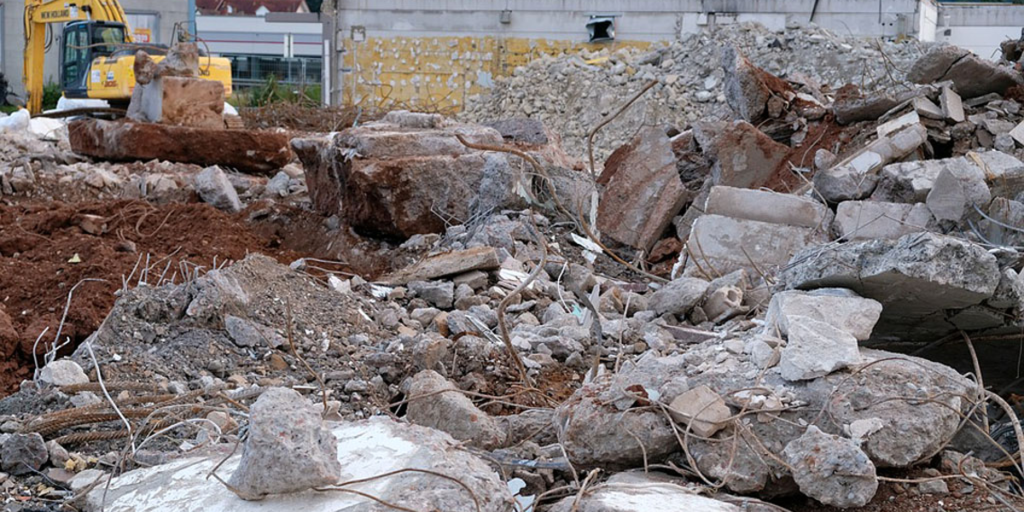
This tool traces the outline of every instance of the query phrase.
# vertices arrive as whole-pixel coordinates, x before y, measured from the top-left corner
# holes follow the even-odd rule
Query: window
[[[591,16],[587,26],[589,37],[589,42],[613,41],[615,37],[615,18],[607,16]]]
[[[123,26],[107,26],[97,25],[93,27],[92,39],[93,43],[92,50],[98,56],[109,56],[119,48],[125,41],[125,35]]]
[[[278,56],[258,55],[234,55],[226,54],[222,57],[228,58],[231,62],[233,87],[244,88],[261,84],[273,76],[280,83],[285,84],[310,86],[320,84],[322,76],[322,57],[303,56],[288,58]]]
[[[85,75],[89,66],[88,57],[88,39],[87,35],[88,25],[78,24],[65,29],[65,39],[62,74],[62,84],[66,89],[85,88]]]

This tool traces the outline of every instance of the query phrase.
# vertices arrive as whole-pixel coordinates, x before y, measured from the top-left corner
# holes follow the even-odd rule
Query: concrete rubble
[[[138,59],[140,86],[129,121],[76,120],[44,133],[26,126],[0,134],[0,287],[0,368],[0,502],[15,511],[61,506],[84,510],[356,510],[551,511],[909,509],[987,510],[1024,504],[1011,473],[1018,450],[1019,379],[1016,366],[1024,312],[1024,152],[1019,70],[951,46],[859,41],[792,21],[778,31],[743,22],[662,46],[539,58],[515,71],[454,119],[434,112],[384,111],[330,133],[224,129],[222,97],[190,75],[187,52],[159,65]],[[588,131],[651,81],[654,85],[595,137],[593,169],[585,141]],[[205,91],[199,101],[185,105],[180,98]]]

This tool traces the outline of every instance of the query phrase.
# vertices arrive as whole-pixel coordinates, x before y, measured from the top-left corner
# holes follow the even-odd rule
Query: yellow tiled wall
[[[638,41],[616,41],[612,43],[583,43],[561,40],[479,37],[402,37],[380,38],[370,37],[359,43],[348,41],[342,66],[350,69],[356,60],[355,84],[351,73],[340,73],[342,97],[345,104],[357,103],[364,106],[386,106],[393,108],[405,105],[451,111],[461,110],[467,97],[483,92],[493,84],[494,78],[511,74],[515,68],[542,56],[572,53],[585,49],[593,51],[603,48],[614,50],[623,47],[646,48],[653,43]]]

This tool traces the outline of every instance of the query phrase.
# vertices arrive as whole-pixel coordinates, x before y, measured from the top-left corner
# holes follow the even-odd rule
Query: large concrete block
[[[450,223],[465,223],[475,214],[523,206],[522,192],[532,193],[539,204],[546,201],[547,188],[526,164],[518,165],[518,158],[503,152],[473,150],[459,142],[457,135],[474,144],[502,145],[502,137],[495,129],[481,126],[437,121],[435,117],[392,112],[388,122],[376,122],[348,129],[328,137],[293,139],[292,144],[305,169],[307,184],[314,208],[323,215],[340,215],[354,228],[367,234],[404,239],[415,234],[442,232]],[[580,172],[552,168],[549,173],[562,203],[574,208],[590,196],[593,183]]]
[[[196,78],[174,77],[163,77],[162,82],[162,100],[161,117],[158,122],[175,125],[210,128],[223,128],[224,85],[217,81]]]
[[[846,201],[838,204],[833,229],[837,237],[848,241],[882,239],[895,239],[911,233],[930,230],[935,227],[934,219],[928,207],[922,203],[909,204],[874,201]]]
[[[670,139],[660,128],[650,128],[643,131],[627,144],[620,147],[609,157],[598,182],[605,187],[598,209],[597,225],[601,232],[621,243],[642,249],[650,249],[669,225],[673,218],[691,197],[679,177],[676,167],[676,159]]]
[[[89,119],[81,119],[70,122],[68,130],[71,148],[77,153],[106,160],[149,160],[156,159],[203,165],[219,165],[253,173],[269,173],[282,167],[293,159],[287,134],[267,131],[212,129],[170,125]]]
[[[816,245],[827,241],[826,231],[809,228],[738,219],[711,214],[702,216],[694,222],[686,250],[686,264],[683,271],[685,275],[702,276],[712,278],[742,269],[754,274],[774,272],[784,265],[799,251],[807,246]]]
[[[796,255],[780,276],[786,288],[806,290],[825,287],[849,288],[862,296],[876,300],[884,306],[877,334],[883,323],[905,326],[904,336],[915,336],[914,327],[934,327],[931,318],[951,310],[966,308],[980,303],[993,295],[1000,280],[999,267],[995,257],[982,247],[958,238],[925,232],[903,236],[896,240],[877,240],[826,247],[811,247]],[[917,335],[926,335],[922,329]]]
[[[747,189],[724,186],[716,186],[711,189],[705,210],[705,213],[721,215],[738,219],[742,219],[809,228],[827,228],[831,223],[833,214],[826,206],[809,198],[788,194],[761,190]]]

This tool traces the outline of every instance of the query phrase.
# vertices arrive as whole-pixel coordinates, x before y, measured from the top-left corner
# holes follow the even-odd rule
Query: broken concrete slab
[[[861,199],[872,193],[878,181],[877,173],[887,163],[907,156],[927,140],[927,129],[922,125],[916,124],[885,137],[880,138],[859,150],[830,169],[816,173],[813,179],[814,187],[827,201],[837,203],[842,201]]]
[[[735,219],[719,215],[703,215],[695,221],[684,254],[683,275],[714,278],[743,268],[752,274],[773,272],[788,262],[792,256],[805,247],[826,242],[828,231],[748,220]]]
[[[497,252],[493,247],[481,246],[465,250],[448,252],[430,256],[410,266],[382,278],[381,282],[391,285],[403,285],[413,281],[425,281],[469,272],[477,270],[485,271],[498,269],[500,265]]]
[[[933,215],[937,220],[959,222],[966,212],[969,200],[963,183],[948,169],[943,169],[935,180],[926,199],[926,204]]]
[[[891,94],[843,95],[836,99],[832,107],[837,122],[844,125],[867,120],[874,120],[901,104],[923,94],[921,90],[910,90],[895,95]]]
[[[478,510],[468,491],[456,482],[423,473],[404,473],[378,478],[381,474],[406,468],[430,470],[458,478],[470,488],[479,501],[479,510],[486,512],[505,512],[512,507],[512,499],[507,486],[487,463],[464,449],[447,434],[423,427],[399,423],[383,417],[376,417],[369,420],[337,424],[329,431],[337,440],[338,462],[342,469],[340,481],[370,479],[345,488],[372,495],[393,504],[416,510],[448,510],[456,512],[474,512]],[[271,496],[259,502],[242,501],[208,475],[231,450],[229,445],[207,456],[190,457],[161,465],[130,471],[112,480],[108,492],[102,485],[86,494],[84,503],[88,512],[154,512],[172,510],[187,512],[233,511],[244,512],[265,511],[269,508],[310,512],[332,512],[341,509],[359,512],[379,510],[376,503],[355,494],[311,491]],[[235,471],[240,463],[241,455],[228,457],[216,471],[222,475]],[[431,492],[409,492],[410,489],[429,489]]]
[[[1009,133],[1009,134],[1017,144],[1024,145],[1024,121],[1015,126]]]
[[[912,110],[909,112],[880,124],[876,128],[876,133],[879,138],[883,138],[901,130],[912,126],[921,122],[920,117],[916,111]]]
[[[457,389],[450,381],[432,370],[423,370],[412,377],[407,394],[409,401],[406,418],[414,424],[439,430],[448,434],[457,440],[467,442],[472,446],[488,450],[502,446],[508,436],[495,419],[475,406],[471,400]]]
[[[946,118],[943,110],[927,97],[922,95],[914,98],[912,104],[916,112],[922,117],[935,120],[942,120]]]
[[[941,88],[940,97],[940,103],[944,116],[949,120],[955,123],[964,122],[966,118],[961,98],[957,93],[953,91],[950,87],[946,86]]]
[[[693,132],[695,140],[703,150],[704,155],[712,160],[711,182],[715,185],[754,189],[769,185],[788,157],[790,148],[773,140],[751,124],[744,121],[736,121],[732,123],[716,122],[699,122],[694,124]]]
[[[272,173],[287,164],[294,157],[289,147],[289,135],[285,133],[251,130],[232,130],[200,128],[120,121],[108,121],[93,119],[78,119],[69,123],[68,130],[71,147],[76,153],[106,160],[121,161],[157,159],[202,165],[221,165],[252,173]]]
[[[920,84],[928,84],[940,81],[953,64],[970,53],[967,49],[952,45],[935,45],[913,63],[907,74],[907,80]]]
[[[839,239],[850,241],[899,238],[907,234],[931,230],[935,225],[935,221],[927,205],[920,203],[909,204],[878,201],[844,201],[838,205],[833,229]]]
[[[812,424],[803,435],[787,444],[783,452],[788,464],[793,468],[793,477],[802,493],[827,505],[843,508],[864,506],[873,498],[879,485],[874,464],[853,440],[825,433]]]
[[[310,402],[296,391],[287,388],[271,387],[263,392],[250,409],[248,435],[244,443],[240,462],[228,481],[244,500],[259,500],[268,495],[294,493],[339,483],[342,471],[339,461],[337,440],[325,426],[320,414]]]
[[[842,289],[826,289],[818,289],[810,293],[798,290],[790,290],[779,292],[772,296],[764,321],[764,334],[774,336],[785,336],[789,334],[791,319],[795,317],[808,318],[826,323],[853,336],[858,341],[868,340],[882,312],[882,305],[874,300],[860,297],[851,291]]]
[[[702,437],[710,437],[726,426],[727,422],[733,414],[722,398],[708,386],[704,385],[686,391],[673,399],[669,406],[669,412],[674,421],[688,426],[691,431]]]
[[[684,486],[685,482],[674,483],[660,478],[654,474],[617,473],[592,491],[578,497],[567,497],[552,506],[550,512],[649,512],[653,511],[670,512],[740,512],[746,510],[753,512],[762,512],[755,503],[748,503],[749,498],[742,501],[742,507],[697,494],[693,489]]]
[[[926,325],[932,315],[951,309],[959,309],[978,304],[992,296],[1000,280],[999,267],[995,257],[983,248],[962,239],[926,232],[907,235],[896,240],[879,240],[851,243],[830,247],[809,248],[796,255],[781,275],[786,287],[806,290],[825,287],[849,288],[864,297],[875,299],[884,306],[876,334],[895,331],[898,326],[906,326],[908,330],[904,334],[910,338],[929,335],[922,330],[915,333],[913,327]]]
[[[946,159],[903,162],[887,165],[879,173],[877,186],[871,195],[871,199],[877,201],[904,203],[917,203],[926,202],[937,178],[945,169],[958,180],[963,188],[966,204],[986,205],[991,199],[991,193],[986,183],[986,172],[972,159],[965,157],[956,157]],[[993,164],[1006,160],[992,157],[999,152],[988,152],[977,156],[980,161],[992,160]]]
[[[672,219],[692,196],[680,180],[671,141],[661,128],[649,128],[642,131],[627,144],[616,149],[605,163],[604,169],[597,183],[604,186],[604,192],[598,205],[597,226],[602,233],[618,242],[648,251],[671,223]]]
[[[720,186],[711,187],[711,190],[704,213],[726,216],[736,219],[741,219],[793,226],[812,228],[826,228],[831,225],[833,214],[825,205],[811,199],[790,194],[759,190]]]
[[[857,339],[853,335],[830,324],[813,318],[799,315],[785,315],[788,340],[781,352],[778,366],[781,376],[788,381],[801,381],[813,379],[827,375],[837,370],[857,364],[860,360]]]
[[[1013,69],[979,57],[962,48],[949,45],[940,45],[932,48],[912,65],[907,75],[909,81],[920,84],[927,84],[948,80],[952,81],[956,91],[964,98],[972,98],[990,93],[1003,94],[1007,88],[1022,82],[1019,76]]]

